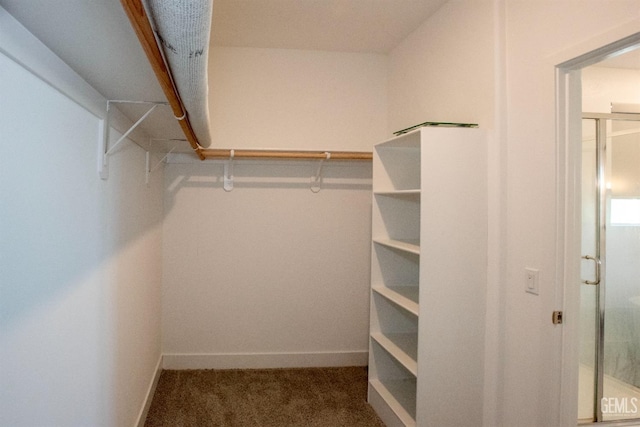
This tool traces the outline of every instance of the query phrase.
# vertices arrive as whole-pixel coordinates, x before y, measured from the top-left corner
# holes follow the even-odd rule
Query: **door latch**
[[[554,311],[552,314],[552,323],[556,325],[564,323],[563,322],[563,312],[561,311]]]

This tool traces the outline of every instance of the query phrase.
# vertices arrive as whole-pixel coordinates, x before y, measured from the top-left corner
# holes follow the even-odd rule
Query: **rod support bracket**
[[[227,192],[233,191],[234,184],[233,167],[233,163],[235,152],[232,148],[230,151],[230,155],[229,159],[224,165],[223,189]]]
[[[325,158],[321,159],[317,168],[315,176],[311,176],[311,185],[310,190],[314,193],[318,193],[321,189],[323,179],[322,172],[325,160],[330,160],[331,156],[331,152],[325,152]]]

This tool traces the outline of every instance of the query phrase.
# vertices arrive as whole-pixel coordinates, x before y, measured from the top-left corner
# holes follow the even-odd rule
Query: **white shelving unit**
[[[384,422],[389,426],[474,425],[482,418],[482,394],[486,273],[487,216],[486,201],[486,151],[482,131],[472,128],[433,128],[425,127],[376,145],[373,158],[372,275],[369,377],[369,401]]]

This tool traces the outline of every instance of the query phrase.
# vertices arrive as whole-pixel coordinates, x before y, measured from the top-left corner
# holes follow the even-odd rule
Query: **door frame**
[[[580,283],[581,231],[581,145],[582,105],[581,69],[637,48],[640,44],[640,32],[638,32],[577,55],[568,60],[558,61],[555,68],[556,76],[556,173],[557,180],[556,197],[557,206],[556,229],[556,280],[559,285],[558,305],[564,312],[564,322],[562,332],[560,394],[560,426],[577,425],[578,403],[578,376],[580,287],[575,285]],[[615,40],[616,34],[608,34]]]

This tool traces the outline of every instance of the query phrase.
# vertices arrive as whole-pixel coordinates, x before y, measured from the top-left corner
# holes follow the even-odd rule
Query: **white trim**
[[[506,192],[508,179],[507,174],[507,146],[506,142],[508,115],[506,92],[506,9],[505,0],[493,0],[494,24],[494,116],[493,131],[488,131],[487,158],[487,193],[488,197],[487,262],[485,328],[483,398],[483,426],[499,426],[503,424],[505,335],[505,309],[506,281],[507,203]]]
[[[251,369],[284,368],[325,367],[358,366],[366,366],[368,362],[368,351],[353,351],[349,352],[324,352],[302,353],[248,353],[226,354],[197,354],[193,353],[171,354],[163,354],[163,368],[175,370],[198,369]]]
[[[144,426],[157,386],[162,371],[163,359],[163,355],[160,355],[154,373],[153,377],[149,385],[143,405],[140,411],[135,425],[138,427],[144,427]]]
[[[634,17],[629,21],[602,33],[596,33],[588,39],[574,45],[569,48],[552,55],[547,58],[549,63],[567,70],[578,70],[615,56],[629,46],[637,43],[640,25],[640,18]]]
[[[581,97],[575,98],[575,94],[580,92],[581,72],[557,69],[557,111],[558,115],[557,152],[557,183],[556,258],[556,282],[561,295],[559,307],[563,310],[562,341],[560,389],[560,415],[559,425],[576,425],[578,410],[577,402],[578,388],[578,354],[580,286],[570,286],[571,283],[579,283],[579,273],[578,262],[568,264],[567,260],[580,260],[580,192],[575,191],[580,182],[581,165],[578,161],[577,148],[574,143],[577,130],[571,128],[576,119],[580,125]]]

